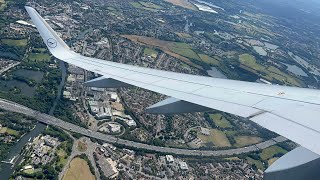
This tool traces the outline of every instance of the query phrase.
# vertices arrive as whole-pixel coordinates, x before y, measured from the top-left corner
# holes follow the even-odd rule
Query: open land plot
[[[208,64],[217,66],[221,63],[216,59],[211,57],[205,54],[199,54],[200,59],[204,62]]]
[[[9,46],[24,47],[27,45],[27,39],[1,39],[1,42]]]
[[[268,166],[271,166],[275,161],[279,159],[278,157],[275,157],[268,160]]]
[[[280,153],[284,154],[288,152],[282,148],[278,146],[271,146],[271,147],[264,149],[260,154],[260,156],[262,160],[266,160],[273,157],[278,154]]]
[[[159,5],[159,8],[153,8],[158,6],[150,2],[148,3],[140,1],[141,2],[130,2],[131,5],[136,8],[139,9],[149,10],[150,11],[156,12],[161,8]]]
[[[32,61],[48,61],[52,58],[51,57],[49,54],[45,53],[31,53],[29,54],[28,55],[28,59]]]
[[[255,136],[235,136],[234,138],[236,142],[236,145],[234,146],[241,147],[249,145],[256,144],[262,141],[262,138]]]
[[[67,154],[63,149],[59,149],[58,151],[57,149],[57,153],[59,160],[57,164],[60,166],[60,165],[64,166],[67,162]]]
[[[182,7],[188,9],[194,10],[198,10],[192,3],[187,0],[164,0],[174,5]]]
[[[260,64],[258,64],[254,56],[247,54],[241,54],[243,55],[239,55],[239,60],[242,68],[247,70],[258,75],[263,74],[262,77],[270,81],[271,81],[274,79],[289,85],[299,86],[303,85],[303,83],[297,79],[283,72],[277,68],[273,66],[270,66],[266,67]]]
[[[157,9],[162,9],[162,7],[151,2],[147,2],[139,1],[140,4],[148,8]]]
[[[152,58],[156,58],[158,54],[159,53],[155,50],[150,48],[145,48],[144,51],[144,56],[151,56]]]
[[[225,133],[217,129],[210,129],[210,135],[208,136],[201,134],[199,131],[197,136],[205,143],[208,144],[214,144],[214,146],[221,147],[230,147],[231,145]]]
[[[209,115],[210,119],[214,122],[216,126],[223,128],[231,128],[232,126],[228,120],[221,114],[219,113],[214,113],[216,114],[211,114]]]
[[[259,169],[262,170],[264,170],[264,166],[262,162],[258,160],[253,159],[249,157],[246,158],[249,164],[254,165]]]
[[[83,142],[79,141],[78,144],[77,149],[81,152],[85,152],[87,149],[87,144]]]
[[[68,169],[66,173],[63,177],[63,180],[95,180],[95,176],[91,173],[89,166],[86,161],[82,159],[77,157],[78,158],[74,158],[70,163],[69,169]]]
[[[190,38],[193,37],[189,34],[181,32],[175,32],[175,34],[176,34],[181,38]]]
[[[6,3],[5,0],[0,0],[0,11],[1,11],[6,7]]]
[[[5,127],[2,127],[0,130],[0,134],[7,134],[17,136],[19,135],[19,132],[15,130]]]
[[[155,38],[142,36],[132,35],[122,35],[122,37],[126,38],[134,42],[151,47],[156,48],[154,47],[158,48],[164,52],[190,65],[199,69],[202,69],[202,67],[191,62],[186,56],[192,57],[200,59],[196,53],[191,49],[191,46],[185,43],[181,42],[176,42],[160,40]],[[177,51],[175,52],[172,51]]]

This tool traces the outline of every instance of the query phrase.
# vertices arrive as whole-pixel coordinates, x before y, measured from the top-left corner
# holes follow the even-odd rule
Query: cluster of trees
[[[73,110],[72,106],[72,102],[68,100],[62,99],[60,99],[57,104],[56,108],[54,112],[54,116],[67,122],[69,122],[85,128],[87,128],[86,124],[80,120],[80,118],[76,116],[76,115]]]

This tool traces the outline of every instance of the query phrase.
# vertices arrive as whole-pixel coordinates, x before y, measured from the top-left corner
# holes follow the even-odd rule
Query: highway
[[[101,140],[113,144],[125,145],[129,148],[136,148],[148,150],[152,151],[157,152],[180,155],[193,156],[227,156],[234,155],[251,152],[266,148],[276,144],[276,143],[286,141],[287,139],[280,136],[276,138],[268,140],[258,144],[240,148],[224,150],[193,150],[183,149],[164,147],[155,146],[141,143],[122,139],[109,135],[89,130],[67,122],[49,115],[41,113],[21,105],[4,99],[0,99],[0,108],[5,110],[19,113],[24,114],[28,116],[33,117],[40,122],[57,127],[73,132],[78,133],[83,135]]]

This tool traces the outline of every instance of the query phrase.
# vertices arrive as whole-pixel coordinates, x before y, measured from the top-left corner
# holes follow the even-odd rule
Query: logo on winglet
[[[55,39],[51,38],[50,37],[47,41],[47,45],[51,48],[55,48],[57,45],[57,41]]]

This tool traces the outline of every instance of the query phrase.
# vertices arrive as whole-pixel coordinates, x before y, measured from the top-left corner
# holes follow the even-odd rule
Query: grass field
[[[153,49],[149,48],[145,48],[144,51],[144,56],[151,56],[152,58],[156,58],[158,54],[158,52]]]
[[[90,172],[90,170],[89,166],[86,161],[80,158],[74,158],[70,163],[70,165],[68,169],[64,175],[63,178],[63,180],[95,180],[95,176]]]
[[[139,3],[145,7],[155,9],[162,9],[162,7],[153,3],[149,2],[147,2],[139,1]]]
[[[190,38],[193,37],[189,34],[185,33],[180,32],[182,33],[179,32],[174,33],[176,34],[181,38]]]
[[[31,53],[29,54],[28,55],[28,59],[32,61],[48,61],[52,58],[51,57],[49,54],[45,53]]]
[[[171,51],[178,54],[188,58],[199,60],[201,60],[200,58],[192,49],[186,48],[175,47],[173,46],[174,47],[169,47],[170,51]]]
[[[191,58],[189,57],[200,59],[196,53],[191,49],[191,46],[185,43],[181,42],[177,42],[160,40],[155,38],[142,36],[132,35],[122,35],[122,37],[126,38],[134,42],[154,48],[155,47],[156,47],[160,49],[166,53],[190,65],[199,69],[202,69],[202,67],[191,62],[187,57]]]
[[[199,54],[200,59],[204,62],[211,65],[216,65],[216,66],[220,64],[220,62],[218,60],[208,56],[209,55],[203,54]]]
[[[245,158],[247,159],[248,163],[252,165],[255,164],[258,169],[264,170],[264,166],[262,162],[258,160],[253,159],[249,157]]]
[[[140,1],[138,2],[130,2],[130,4],[134,7],[138,9],[142,9],[151,11],[156,12],[163,7],[157,5],[150,2],[146,2]]]
[[[235,146],[240,147],[246,146],[249,145],[256,144],[262,141],[262,138],[254,136],[235,136],[234,138],[236,142]]]
[[[209,116],[212,121],[214,121],[215,125],[222,128],[231,128],[232,126],[228,120],[221,114],[220,113],[216,113],[214,114],[210,114]]]
[[[268,160],[268,166],[271,166],[275,161],[279,159],[278,157],[275,157]]]
[[[27,45],[27,39],[1,39],[1,42],[9,46],[24,47]]]
[[[17,136],[19,135],[19,132],[15,130],[5,127],[2,127],[0,130],[0,134],[7,134]]]
[[[57,150],[57,153],[59,160],[57,164],[60,165],[64,166],[67,162],[67,156],[66,152],[62,149],[58,149],[60,150]]]
[[[289,85],[300,86],[302,85],[302,82],[299,81],[293,77],[283,72],[277,68],[273,66],[270,66],[266,67],[262,65],[258,64],[254,56],[247,54],[243,54],[239,56],[239,58],[240,64],[247,70],[258,75],[263,74],[262,77],[270,81],[271,81],[274,79]]]
[[[211,143],[218,147],[230,147],[231,145],[226,135],[226,134],[219,130],[215,129],[210,129],[210,135],[208,136],[202,134],[199,131],[197,136],[205,143],[211,144]]]
[[[6,7],[6,3],[5,0],[0,0],[0,11],[1,11]]]
[[[229,158],[224,158],[225,160],[232,161],[240,161],[241,159],[237,157],[227,157]]]
[[[77,149],[81,152],[83,152],[87,150],[87,144],[83,142],[79,141],[78,144]]]
[[[262,160],[266,160],[273,157],[275,155],[279,153],[283,153],[283,154],[287,153],[287,151],[278,146],[271,146],[271,147],[264,149],[260,154],[260,156]]]
[[[188,9],[194,10],[198,10],[194,5],[187,0],[164,0],[166,1],[173,4],[174,5],[182,7]]]

